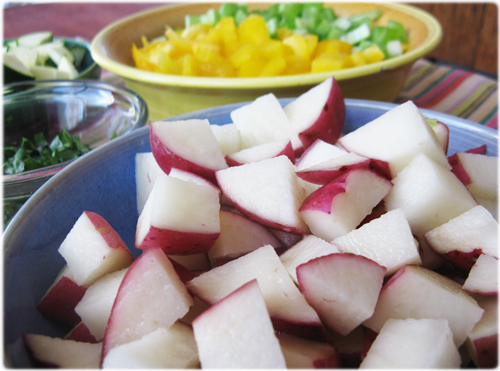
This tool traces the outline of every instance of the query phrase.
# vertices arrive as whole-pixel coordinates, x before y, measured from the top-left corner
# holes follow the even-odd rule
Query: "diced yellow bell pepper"
[[[233,42],[234,42],[238,41],[237,28],[233,17],[223,17],[217,24],[214,28],[220,30],[222,37],[224,43]]]
[[[199,69],[201,73],[200,76],[213,77],[232,77],[235,75],[234,70],[228,61],[221,58],[222,59],[218,61],[204,62],[199,62]]]
[[[176,75],[181,74],[182,70],[181,64],[176,61],[170,57],[169,57],[167,53],[163,52],[159,54],[158,64],[158,68],[159,72],[167,74],[174,74]]]
[[[148,71],[156,72],[158,70],[157,66],[158,65],[151,62],[144,53],[133,44],[132,47],[132,55],[137,68],[142,69]]]
[[[350,67],[352,67],[352,62],[349,55],[337,53],[325,53],[320,56],[311,62],[311,72],[314,73],[334,71]]]
[[[198,24],[192,25],[187,28],[185,28],[182,32],[180,36],[181,38],[192,41],[196,40],[199,36],[200,34],[202,35],[206,35],[209,31],[212,28],[208,25],[199,23]]]
[[[278,76],[282,74],[286,67],[286,62],[285,58],[281,55],[277,55],[275,56],[269,60],[263,68],[260,74],[261,77],[267,77]]]
[[[293,30],[290,29],[286,27],[282,27],[277,30],[278,39],[279,38],[280,40],[284,40],[285,38],[294,34]]]
[[[335,53],[350,54],[352,50],[352,45],[346,42],[342,41],[338,39],[327,39],[319,42],[314,52],[313,53],[311,58],[314,59],[325,53]]]
[[[378,47],[379,46],[375,44],[361,51],[363,57],[367,62],[368,63],[373,63],[381,61],[385,58],[383,51]]]
[[[265,21],[263,17],[259,15],[255,14],[251,14],[239,25],[238,30],[238,38],[241,44],[251,43],[255,45],[259,45],[270,38],[269,32]]]
[[[142,48],[143,46],[143,48],[148,46],[149,44],[149,42],[145,36],[141,36]]]
[[[294,54],[301,57],[306,60],[310,60],[311,53],[308,44],[306,40],[303,36],[297,34],[293,34],[293,35],[286,37],[283,41],[284,44],[289,46],[293,50]]]
[[[310,61],[303,58],[294,54],[285,54],[284,58],[286,62],[286,66],[283,71],[283,75],[291,75],[304,73],[308,73],[310,69]]]
[[[246,62],[241,65],[238,71],[238,77],[256,77],[260,76],[261,73],[267,63],[267,61],[263,58],[259,56],[258,57],[253,59]]]
[[[235,68],[240,68],[243,64],[248,62],[257,57],[259,54],[258,48],[252,44],[246,44],[239,48],[234,54],[230,56],[229,61]]]
[[[319,36],[315,35],[308,34],[304,36],[304,41],[305,39],[308,50],[309,59],[311,59],[311,56],[315,50],[318,44],[318,37]]]
[[[200,73],[198,65],[198,62],[194,56],[190,54],[186,54],[182,59],[182,75],[187,76],[198,76]]]
[[[181,52],[186,53],[192,53],[193,42],[189,40],[185,39],[184,39],[177,34],[173,29],[169,28],[168,27],[165,33],[165,34],[169,42],[173,43]]]
[[[282,56],[285,54],[285,51],[283,43],[277,40],[272,39],[268,39],[270,40],[265,41],[260,45],[259,45],[258,49],[261,55],[268,59],[272,58],[277,55]]]
[[[351,54],[350,57],[352,62],[354,66],[359,66],[366,65],[367,63],[363,57],[363,56],[360,50],[356,52]]]
[[[205,42],[195,42],[193,45],[193,51],[194,57],[201,61],[206,62],[217,62],[221,59],[220,51],[220,47],[216,44]]]

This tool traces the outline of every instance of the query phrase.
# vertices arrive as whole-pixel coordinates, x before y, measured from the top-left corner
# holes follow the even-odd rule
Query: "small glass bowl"
[[[4,86],[3,97],[4,146],[12,144],[20,144],[23,137],[32,140],[35,134],[43,132],[49,142],[65,128],[73,136],[79,136],[81,143],[89,145],[92,149],[116,137],[148,124],[148,109],[144,100],[137,94],[126,88],[92,80],[56,80],[54,81],[33,81],[8,84]],[[4,209],[4,226],[31,195],[51,177],[74,160],[70,160],[59,164],[11,175],[3,175]]]

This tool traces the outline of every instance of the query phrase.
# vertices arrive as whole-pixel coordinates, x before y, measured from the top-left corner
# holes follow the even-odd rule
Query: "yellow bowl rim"
[[[413,62],[426,55],[438,45],[442,38],[442,27],[438,20],[428,12],[407,4],[390,3],[378,4],[415,16],[425,24],[429,30],[429,35],[420,46],[400,56],[372,64],[330,72],[301,74],[271,77],[245,78],[197,77],[164,74],[141,70],[110,59],[99,51],[99,46],[107,33],[137,17],[166,8],[180,7],[186,4],[169,5],[157,7],[136,13],[130,16],[114,22],[103,29],[93,38],[91,45],[91,53],[95,62],[105,69],[125,79],[156,85],[167,86],[173,86],[189,88],[218,89],[250,89],[277,88],[310,85],[314,85],[332,76],[338,81],[351,79],[377,73],[381,71],[394,69]]]

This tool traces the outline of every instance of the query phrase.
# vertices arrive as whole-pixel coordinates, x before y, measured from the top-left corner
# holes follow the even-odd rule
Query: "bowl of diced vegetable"
[[[126,88],[92,80],[54,80],[21,82],[4,85],[3,96],[3,119],[4,127],[3,138],[4,142],[3,159],[4,225],[6,225],[24,202],[43,184],[51,177],[77,158],[110,140],[125,134],[148,123],[148,112],[146,103],[140,96]]]
[[[467,120],[405,104],[348,99],[321,108],[337,88],[331,82],[296,99],[281,99],[266,115],[266,127],[246,124],[247,117],[255,122],[264,116],[261,100],[201,110],[150,124],[100,147],[65,168],[41,187],[16,215],[4,233],[4,346],[6,367],[31,368],[35,365],[64,368],[215,369],[414,368],[494,368],[497,364],[498,223],[489,208],[497,199],[498,131]],[[300,128],[293,124],[293,132],[280,130],[279,112],[304,123],[304,105],[308,106],[315,128],[335,121],[338,130],[334,139],[324,130],[309,131],[301,140],[315,139],[299,157],[276,146],[270,151],[267,143],[269,131],[277,132],[290,144]],[[230,158],[245,162],[230,167]],[[303,175],[324,174],[314,180]]]
[[[40,31],[22,35],[18,38],[5,40],[3,46],[4,84],[32,80],[96,79],[100,79],[101,68],[92,58],[90,51],[90,43],[86,40],[75,38],[65,38],[55,37],[51,31]]]
[[[394,3],[252,3],[246,4],[224,3],[190,3],[185,4],[161,6],[140,12],[110,24],[98,33],[91,43],[92,56],[99,65],[121,77],[129,88],[141,94],[148,104],[151,120],[157,120],[203,108],[251,100],[270,92],[280,98],[297,96],[333,75],[341,87],[345,97],[393,102],[401,90],[414,62],[434,49],[440,42],[442,35],[440,23],[430,14],[410,5]]]

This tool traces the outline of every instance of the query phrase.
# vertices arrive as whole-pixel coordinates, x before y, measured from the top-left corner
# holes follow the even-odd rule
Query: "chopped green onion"
[[[388,55],[391,59],[392,58],[403,54],[403,51],[401,43],[399,40],[394,40],[387,42],[386,47]]]
[[[186,15],[185,18],[185,26],[186,28],[199,23],[201,22],[201,20],[200,16]]]
[[[371,31],[367,23],[362,24],[356,28],[348,32],[341,37],[341,40],[349,43],[354,45],[364,40],[369,38],[371,34]]]
[[[239,8],[237,4],[233,3],[223,3],[219,9],[219,14],[221,18],[226,17],[232,17],[235,15]]]

